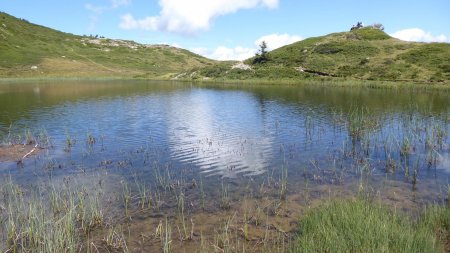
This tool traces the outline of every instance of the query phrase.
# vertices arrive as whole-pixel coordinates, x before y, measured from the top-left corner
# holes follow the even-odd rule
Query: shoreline
[[[205,80],[193,79],[180,79],[158,78],[146,78],[124,77],[16,77],[8,78],[0,77],[0,84],[11,83],[37,81],[143,81],[193,83],[194,84],[211,84],[234,85],[316,85],[338,87],[350,87],[373,88],[383,88],[388,89],[407,88],[420,89],[418,90],[429,89],[450,90],[450,81],[438,82],[417,81],[397,80],[399,81],[385,80],[368,80],[336,78],[322,78],[300,79],[279,79],[275,80],[267,79],[245,79],[241,80],[231,79],[209,79]]]

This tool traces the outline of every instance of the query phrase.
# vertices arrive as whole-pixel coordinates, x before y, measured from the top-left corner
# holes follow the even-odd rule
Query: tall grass
[[[83,234],[87,233],[94,227],[103,223],[103,214],[99,204],[98,195],[86,196],[83,191],[66,189],[60,190],[56,190],[54,186],[49,189],[39,188],[32,191],[26,191],[12,181],[12,180],[8,180],[1,185],[0,206],[3,210],[0,214],[0,251],[5,252],[79,252],[81,248]]]
[[[359,199],[355,200],[335,201],[312,210],[301,220],[301,234],[290,252],[443,252],[443,245],[439,240],[449,235],[450,221],[450,209],[434,206],[427,209],[417,222],[413,222],[405,215],[374,202]]]

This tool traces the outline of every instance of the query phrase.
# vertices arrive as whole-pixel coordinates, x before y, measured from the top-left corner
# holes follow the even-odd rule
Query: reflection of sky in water
[[[191,163],[200,167],[205,173],[221,175],[227,177],[234,177],[240,173],[247,175],[261,174],[265,171],[272,157],[272,138],[265,134],[262,112],[258,102],[247,92],[219,92],[211,90],[197,90],[193,89],[171,97],[167,108],[167,129],[170,151],[173,158],[185,163]]]
[[[0,119],[15,119],[12,131],[23,134],[25,126],[37,132],[44,128],[55,145],[41,161],[55,159],[69,170],[78,170],[80,166],[97,168],[102,161],[111,160],[113,165],[128,159],[133,163],[132,170],[149,170],[151,163],[170,164],[174,171],[181,166],[201,170],[204,174],[231,177],[259,174],[285,166],[293,170],[316,169],[311,164],[315,161],[320,168],[330,168],[335,158],[329,155],[351,144],[347,126],[333,122],[333,108],[326,99],[310,100],[311,94],[298,87],[280,97],[273,97],[275,87],[261,93],[253,91],[200,88],[183,86],[170,89],[164,86],[148,91],[140,86],[143,90],[113,92],[109,95],[99,91],[97,95],[90,97],[61,98],[58,93],[51,95],[57,88],[48,89],[44,87],[30,87],[31,96],[23,99],[22,103],[0,103],[6,110],[0,111]],[[402,123],[403,110],[378,109],[381,116],[380,126],[370,133],[370,144],[378,146],[372,150],[372,160],[385,159],[382,140],[390,140],[393,148],[392,157],[400,161],[398,147],[407,126]],[[437,165],[438,173],[450,173],[448,146],[450,137],[446,138],[445,144],[447,148],[440,152],[439,161]],[[418,143],[420,148],[412,155],[411,162],[419,157],[426,162],[426,154],[423,150],[423,141]],[[76,144],[69,154],[63,151],[68,136],[76,140]],[[87,134],[94,136],[97,141],[91,153],[86,144]],[[427,117],[417,113],[416,123],[421,126],[427,122]],[[16,173],[20,173],[15,163],[2,164],[2,168],[7,167]],[[385,172],[384,164],[375,164],[380,175]],[[7,129],[9,123],[2,121],[0,128]],[[145,154],[149,156],[147,164],[143,162]],[[428,176],[425,171],[418,171],[421,176]],[[50,98],[59,99],[49,104]],[[349,100],[343,95],[343,101]],[[61,174],[68,173],[62,169]],[[144,150],[141,154],[136,150]],[[11,96],[6,94],[3,99]]]
[[[446,153],[448,154],[438,154],[438,164],[437,168],[443,170],[448,173],[450,173],[450,154]]]

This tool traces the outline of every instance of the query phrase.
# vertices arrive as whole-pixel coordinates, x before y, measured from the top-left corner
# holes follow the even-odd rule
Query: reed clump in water
[[[83,189],[66,189],[58,190],[54,187],[45,188],[41,187],[27,191],[16,184],[10,179],[3,183],[1,188],[0,205],[4,212],[0,212],[0,218],[4,221],[0,223],[0,238],[2,238],[0,245],[0,250],[6,252],[79,252],[82,244],[82,237],[94,228],[103,224],[104,219],[102,210],[99,204],[99,195],[95,194],[87,195]]]

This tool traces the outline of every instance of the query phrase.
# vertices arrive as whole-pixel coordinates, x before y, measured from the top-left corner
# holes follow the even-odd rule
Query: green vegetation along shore
[[[414,222],[399,211],[395,211],[379,203],[362,199],[334,201],[326,203],[319,207],[311,210],[301,221],[301,235],[294,244],[292,252],[448,252],[450,239],[450,209],[444,207],[432,206],[426,207],[420,217]]]
[[[217,81],[243,81],[247,82],[270,81],[286,82],[312,79],[317,80],[350,80],[401,81],[421,83],[448,83],[450,79],[450,43],[429,43],[407,42],[393,38],[381,30],[370,27],[306,39],[269,52],[265,61],[258,61],[256,56],[242,62],[230,61],[214,61],[180,48],[163,45],[145,45],[130,41],[108,39],[97,35],[81,36],[65,33],[30,23],[25,20],[0,12],[0,53],[3,57],[0,61],[0,78],[133,78]]]
[[[124,232],[107,224],[106,207],[102,206],[103,193],[87,194],[85,187],[72,189],[68,187],[58,190],[54,185],[47,189],[39,188],[33,193],[25,195],[25,190],[8,179],[0,187],[0,193],[4,219],[0,226],[0,235],[4,244],[0,249],[9,252],[100,252],[126,252],[131,252],[126,243]],[[300,234],[283,252],[409,252],[448,252],[450,245],[450,209],[444,206],[429,206],[414,220],[400,211],[395,211],[374,200],[359,197],[355,199],[323,202],[320,206],[311,209],[299,222]],[[108,235],[96,245],[91,237],[94,232],[103,227],[109,229]],[[169,239],[164,239],[162,225],[157,230],[164,243],[164,252],[170,252],[170,235],[165,232]],[[138,202],[143,208],[147,202]],[[215,252],[234,252],[231,250]],[[209,252],[202,250],[194,252]]]

